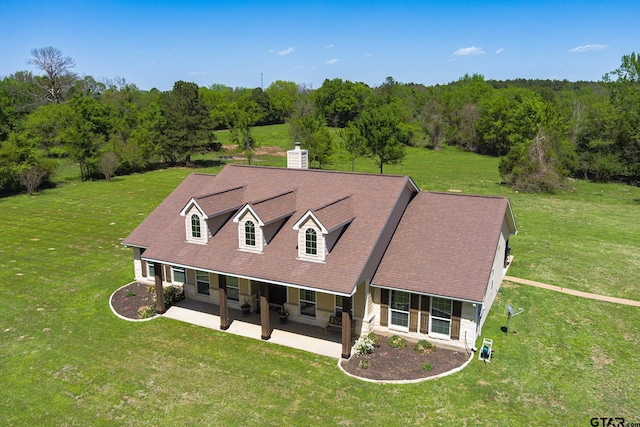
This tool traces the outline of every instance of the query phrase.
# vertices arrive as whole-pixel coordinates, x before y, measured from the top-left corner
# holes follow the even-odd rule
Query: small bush
[[[426,363],[422,365],[422,369],[425,371],[429,372],[433,370],[433,366],[429,363]]]
[[[355,343],[354,347],[355,355],[360,356],[366,354],[370,354],[374,352],[374,342],[372,338],[370,333],[366,335],[361,335]]]
[[[371,340],[372,340],[374,348],[375,347],[380,347],[380,338],[376,335],[373,333],[369,333],[368,335]]]
[[[428,353],[432,351],[436,351],[437,349],[435,345],[425,340],[421,340],[414,345],[414,350],[418,352],[423,354]]]
[[[388,339],[388,343],[389,347],[394,348],[405,348],[407,345],[406,340],[397,335],[394,335]]]
[[[359,362],[359,367],[362,369],[367,369],[370,365],[370,361],[367,359],[361,359]]]
[[[143,319],[152,317],[156,314],[156,310],[155,306],[147,305],[148,306],[143,306],[139,308],[137,312],[139,318]]]
[[[136,293],[132,291],[128,291],[126,294],[126,296],[127,298],[136,296]]]
[[[181,286],[173,286],[163,287],[163,290],[165,305],[168,306],[176,302],[182,301],[185,297],[183,287]],[[149,293],[153,294],[153,302],[156,302],[155,290],[155,286],[149,286],[147,289]]]

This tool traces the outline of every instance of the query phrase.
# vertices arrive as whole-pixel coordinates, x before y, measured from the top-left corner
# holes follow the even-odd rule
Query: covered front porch
[[[342,348],[341,333],[330,331],[326,333],[325,328],[289,321],[285,324],[280,324],[277,311],[269,310],[269,323],[271,327],[269,342],[339,359],[342,354]],[[220,305],[189,299],[185,299],[170,307],[163,315],[165,317],[212,329],[221,330]],[[239,310],[228,308],[228,327],[222,331],[255,339],[263,339],[263,331],[261,321],[261,314],[252,313],[247,316]]]

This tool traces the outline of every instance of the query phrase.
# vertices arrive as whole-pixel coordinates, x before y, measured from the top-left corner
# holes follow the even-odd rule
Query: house
[[[342,331],[342,357],[349,358],[353,336],[372,331],[395,333],[419,339],[425,338],[461,348],[474,346],[504,276],[509,253],[509,236],[517,232],[511,206],[506,198],[422,192],[409,177],[306,169],[307,153],[297,146],[288,152],[288,168],[227,165],[216,175],[194,173],[186,178],[123,242],[133,249],[135,280],[159,286],[173,284],[183,285],[186,297],[219,305],[221,329],[229,328],[228,308],[238,308],[245,300],[260,311],[261,338],[269,340],[272,329],[267,311],[279,307],[288,309],[290,321],[323,327],[335,322]]]

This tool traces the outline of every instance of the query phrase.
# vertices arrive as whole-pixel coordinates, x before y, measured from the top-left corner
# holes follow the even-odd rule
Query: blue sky
[[[389,76],[402,83],[443,84],[457,80],[465,74],[479,73],[490,79],[538,78],[543,79],[600,80],[603,74],[618,68],[622,55],[640,51],[640,1],[483,1],[333,1],[134,1],[105,0],[99,2],[61,1],[0,0],[0,16],[3,22],[0,46],[0,77],[22,70],[37,71],[26,63],[32,48],[54,46],[76,61],[76,72],[99,79],[121,77],[143,89],[170,90],[176,80],[192,81],[203,87],[218,83],[234,87],[266,87],[275,80],[287,80],[319,87],[325,79],[339,78],[378,86]]]

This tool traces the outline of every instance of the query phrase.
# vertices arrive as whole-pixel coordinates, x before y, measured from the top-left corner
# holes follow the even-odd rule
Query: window
[[[335,307],[334,312],[335,310],[335,316],[341,316],[341,315],[343,311],[343,297],[341,296],[336,295],[335,298]],[[351,302],[350,312],[352,312],[353,303],[353,299],[352,297]]]
[[[155,264],[152,262],[147,262],[148,274],[149,277],[151,277],[155,276]]]
[[[431,317],[431,332],[434,333],[441,334],[449,336],[450,334],[452,304],[452,300],[434,297],[432,298]]]
[[[400,326],[407,329],[409,322],[409,309],[411,293],[399,291],[391,290],[391,301],[390,305],[391,311],[391,324],[396,326]]]
[[[233,301],[239,301],[239,281],[237,277],[231,276],[226,276],[227,298]]]
[[[207,272],[196,270],[196,281],[197,293],[204,295],[209,295],[209,273]]]
[[[184,283],[185,281],[185,272],[184,268],[180,267],[172,267],[173,281],[175,282],[179,282]]]
[[[191,234],[193,238],[201,238],[200,218],[198,215],[194,214],[191,217]]]
[[[254,246],[256,245],[256,241],[255,224],[251,221],[246,221],[245,226],[245,244],[248,246]]]
[[[313,229],[307,229],[305,235],[305,253],[308,255],[317,255],[317,232]]]
[[[315,317],[316,313],[316,295],[314,291],[307,290],[301,289],[300,292],[300,314],[306,316]]]

